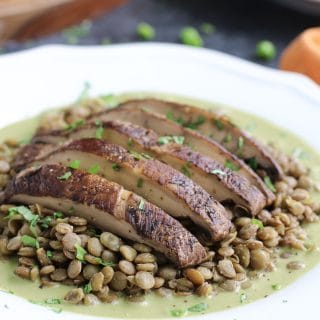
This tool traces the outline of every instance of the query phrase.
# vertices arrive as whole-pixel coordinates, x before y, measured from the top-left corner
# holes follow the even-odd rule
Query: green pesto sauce
[[[284,288],[320,262],[320,250],[309,252],[299,252],[287,249],[280,249],[284,251],[294,252],[290,259],[278,259],[276,272],[267,273],[261,278],[253,281],[252,287],[235,293],[231,292],[222,292],[215,296],[207,298],[202,298],[194,296],[188,297],[175,297],[163,298],[152,294],[148,295],[145,302],[139,303],[130,303],[121,298],[113,304],[101,304],[97,306],[75,306],[63,303],[63,296],[71,288],[58,285],[54,287],[40,289],[37,283],[21,279],[13,274],[17,259],[5,260],[0,260],[0,289],[12,292],[16,295],[40,303],[49,298],[56,298],[61,299],[61,304],[48,306],[53,311],[72,312],[107,317],[139,319],[154,318],[172,318],[169,310],[178,309],[185,309],[196,304],[203,302],[209,306],[205,313],[220,311],[261,299],[276,291],[271,287],[277,284]],[[165,98],[180,102],[184,102],[215,110],[223,110],[237,124],[250,132],[256,137],[265,142],[273,142],[277,148],[289,154],[295,153],[300,155],[300,160],[311,169],[311,175],[316,181],[320,181],[320,155],[307,144],[295,135],[259,118],[246,113],[223,106],[204,102],[188,98],[176,97],[160,94],[151,94],[154,97]],[[39,117],[35,117],[9,126],[0,130],[0,141],[9,138],[15,138],[21,140],[26,140],[32,135],[37,126]],[[318,222],[304,226],[312,243],[320,246],[320,226]],[[306,269],[288,272],[285,265],[292,260],[304,261]],[[131,98],[142,98],[151,95],[142,93],[130,93],[118,97],[120,102]],[[320,200],[320,194],[313,193],[313,198]],[[241,296],[244,292],[247,297],[241,304]],[[201,314],[189,312],[188,316]]]

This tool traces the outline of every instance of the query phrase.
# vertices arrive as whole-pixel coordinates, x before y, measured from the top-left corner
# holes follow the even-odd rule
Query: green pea
[[[143,22],[138,25],[136,30],[138,37],[144,40],[152,40],[155,36],[155,31],[153,27],[149,24]]]
[[[277,51],[275,46],[272,42],[267,40],[263,40],[263,41],[258,42],[256,46],[256,53],[257,57],[263,60],[265,60],[267,61],[272,59],[275,58]]]
[[[181,30],[180,35],[180,39],[183,44],[199,47],[202,47],[203,45],[203,41],[199,33],[195,28],[191,27],[185,27]]]

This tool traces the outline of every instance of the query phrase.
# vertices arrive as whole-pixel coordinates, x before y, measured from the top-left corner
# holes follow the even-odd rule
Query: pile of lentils
[[[59,283],[73,287],[63,298],[70,303],[92,305],[102,302],[110,303],[122,296],[133,302],[143,301],[148,293],[152,291],[164,298],[171,295],[186,296],[194,294],[205,297],[215,295],[222,291],[236,291],[250,287],[253,279],[258,278],[265,273],[275,270],[277,259],[287,259],[291,257],[290,251],[280,251],[280,246],[305,251],[311,251],[317,248],[310,242],[302,224],[319,221],[320,204],[311,200],[311,192],[319,190],[310,177],[308,171],[297,159],[280,153],[270,145],[270,150],[285,172],[285,177],[271,186],[276,196],[274,203],[255,217],[239,216],[235,212],[231,214],[233,226],[227,237],[221,242],[206,246],[208,254],[207,260],[199,265],[184,269],[179,269],[161,254],[142,243],[134,243],[108,232],[103,232],[89,225],[85,219],[77,216],[77,211],[66,217],[60,212],[55,212],[35,204],[28,207],[14,204],[1,204],[0,209],[0,255],[5,256],[18,256],[18,264],[14,273],[22,278],[40,282],[40,286],[51,286]],[[50,125],[56,128],[63,127],[100,109],[102,104],[92,101],[49,116],[44,119],[42,126]],[[15,173],[10,167],[20,143],[9,140],[0,145],[0,193]],[[290,259],[286,266],[290,270],[305,268],[304,262]]]

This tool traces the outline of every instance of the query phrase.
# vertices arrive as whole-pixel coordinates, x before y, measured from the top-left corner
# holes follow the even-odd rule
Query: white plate
[[[220,53],[205,49],[196,49],[178,45],[158,44],[130,44],[102,47],[76,47],[50,46],[0,57],[0,108],[1,112],[0,127],[23,118],[34,115],[47,108],[62,105],[74,100],[82,89],[84,81],[89,81],[92,86],[92,94],[119,93],[126,91],[154,91],[178,94],[225,104],[262,116],[300,135],[320,151],[320,91],[317,85],[302,76],[269,69]],[[238,308],[196,318],[221,320],[280,319],[317,319],[320,282],[320,267],[317,267],[287,288],[259,301]],[[66,313],[56,314],[34,305],[14,296],[0,293],[0,309],[1,319],[28,319],[37,320],[62,319],[66,317]],[[69,313],[68,320],[91,318]],[[10,309],[3,308],[6,303]]]

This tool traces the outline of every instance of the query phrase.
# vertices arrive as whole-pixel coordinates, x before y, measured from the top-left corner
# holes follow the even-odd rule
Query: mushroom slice
[[[109,231],[128,239],[147,244],[156,250],[163,253],[180,267],[201,263],[207,256],[206,251],[196,238],[177,221],[161,209],[146,201],[141,197],[125,189],[118,184],[109,181],[96,175],[79,170],[74,170],[58,165],[45,165],[39,168],[24,170],[13,179],[6,189],[6,199],[11,202],[27,204],[37,203],[52,209],[62,211],[67,215],[74,211],[78,216],[86,218],[91,224],[105,231]]]
[[[207,110],[188,105],[181,104],[173,102],[155,99],[143,99],[128,101],[119,106],[121,109],[128,109],[143,108],[165,116],[170,120],[176,122],[185,127],[193,129],[221,144],[229,151],[247,162],[250,162],[259,169],[263,170],[274,180],[280,179],[283,175],[282,169],[263,145],[254,139],[243,130],[234,124],[225,116],[220,115]]]
[[[189,176],[217,200],[224,203],[231,203],[239,206],[254,215],[261,211],[266,204],[266,198],[256,187],[251,185],[248,180],[231,170],[227,169],[216,161],[197,152],[188,147],[173,143],[162,145],[159,144],[159,138],[157,134],[151,130],[130,123],[119,121],[105,121],[100,124],[104,129],[102,138],[107,141],[118,144],[122,146],[143,154],[146,153],[171,166]],[[61,141],[69,139],[77,139],[85,136],[90,137],[95,137],[95,124],[90,123],[67,134],[63,131],[60,131],[60,137],[57,131],[47,136],[42,136],[40,141],[49,143]],[[36,137],[39,141],[40,136]]]
[[[139,154],[131,153],[122,147],[118,145],[107,143],[99,139],[91,138],[74,141],[63,146],[44,157],[42,156],[32,163],[33,166],[58,163],[64,166],[75,166],[84,170],[89,171],[93,169],[100,175],[123,186],[127,189],[133,191],[158,206],[171,215],[180,219],[190,219],[197,225],[206,230],[210,240],[217,241],[225,237],[229,232],[231,225],[230,221],[226,217],[227,214],[223,206],[219,203],[202,188],[180,172],[165,164],[157,160],[146,158]]]
[[[229,152],[221,145],[217,142],[205,136],[194,130],[183,127],[161,115],[142,109],[129,109],[113,108],[115,109],[108,110],[93,116],[92,120],[99,119],[103,121],[112,120],[118,120],[130,122],[154,131],[160,136],[170,136],[174,137],[179,136],[184,136],[184,143],[201,154],[215,160],[222,165],[235,171],[246,178],[251,184],[255,186],[266,196],[268,205],[274,201],[275,197],[271,190],[266,185],[262,180],[252,169],[236,156]]]

